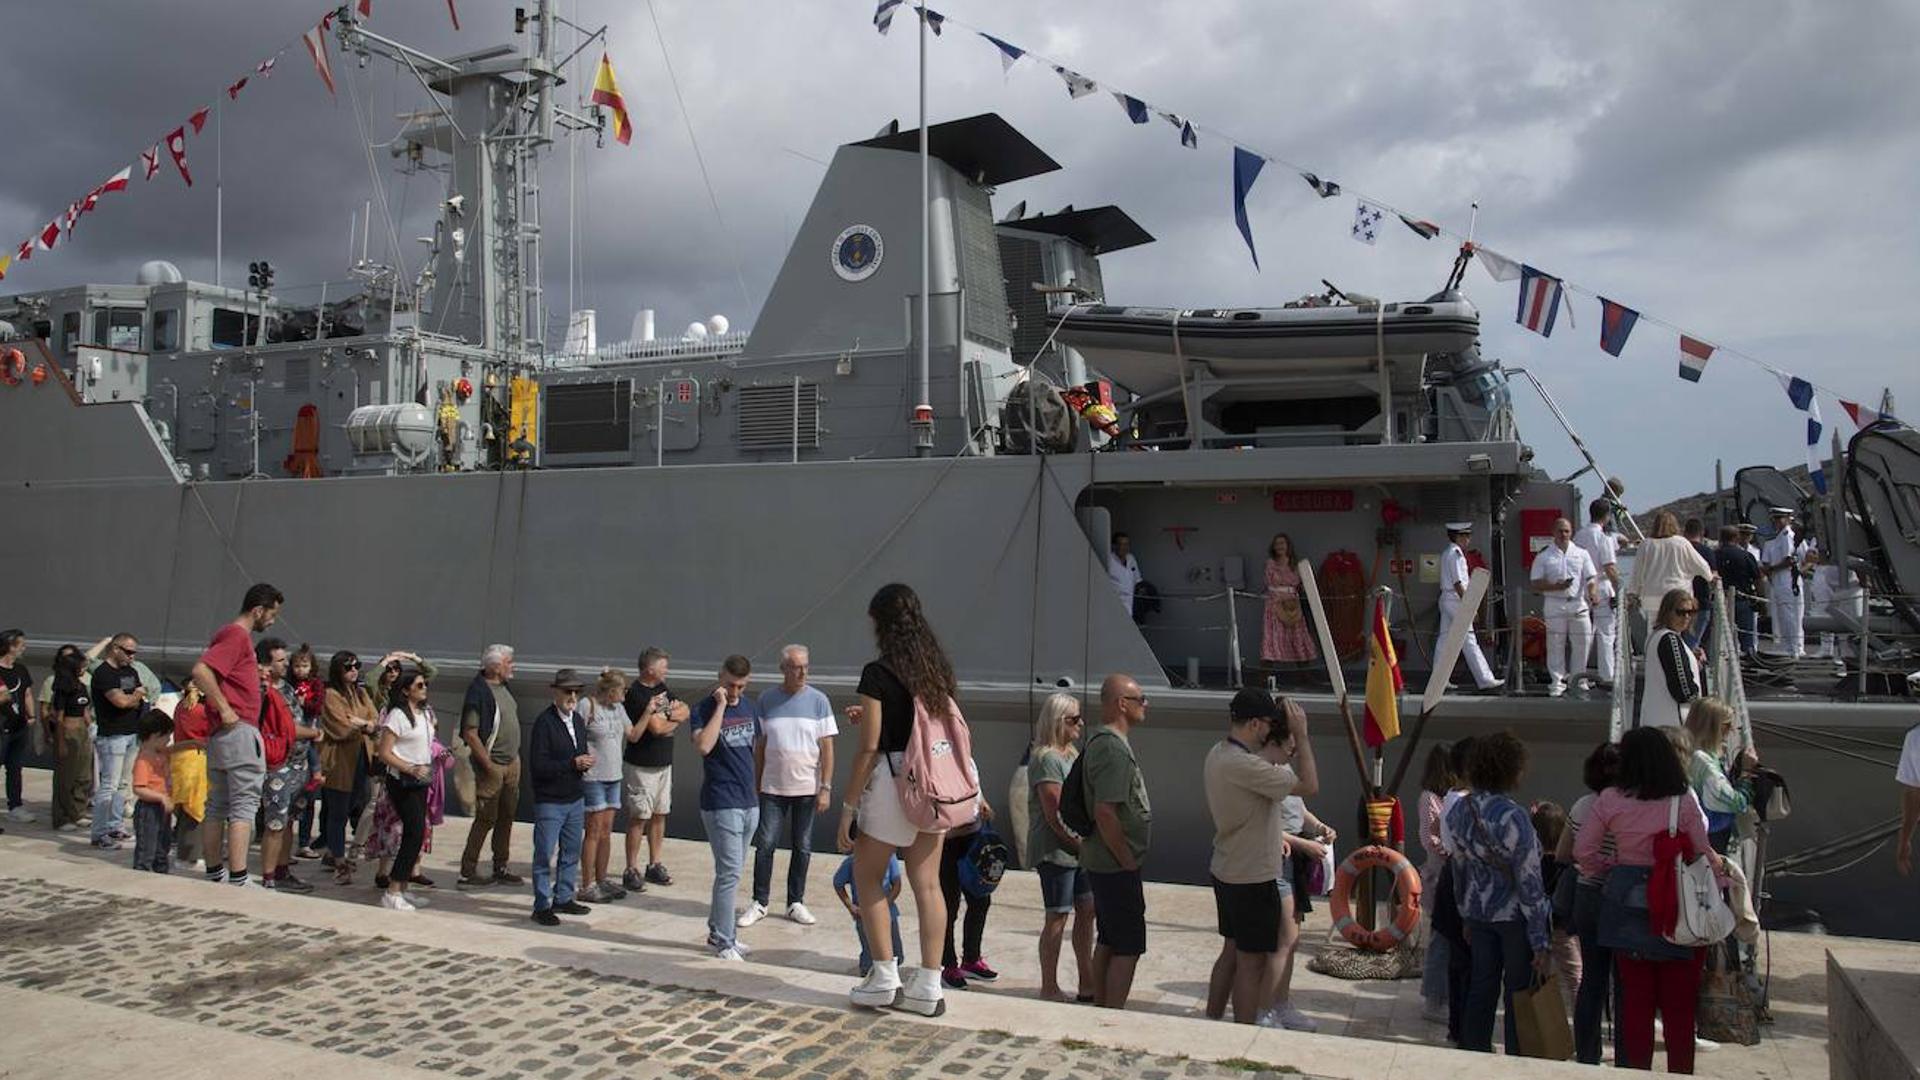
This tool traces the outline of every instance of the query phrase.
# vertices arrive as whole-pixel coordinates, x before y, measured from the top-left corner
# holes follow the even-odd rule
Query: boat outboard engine
[[[1004,447],[1007,452],[1017,454],[1070,452],[1074,450],[1079,430],[1075,415],[1059,391],[1050,385],[1023,375],[1008,393],[1001,414]]]
[[[1424,440],[1430,442],[1475,442],[1490,439],[1494,422],[1510,408],[1511,397],[1505,376],[1497,362],[1484,360],[1476,344],[1456,353],[1436,353],[1428,356],[1425,369],[1426,392],[1429,406],[1423,427]]]

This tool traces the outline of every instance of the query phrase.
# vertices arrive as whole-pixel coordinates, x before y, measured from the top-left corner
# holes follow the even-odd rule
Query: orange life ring
[[[1334,929],[1358,949],[1374,952],[1390,952],[1408,942],[1414,935],[1420,919],[1419,901],[1421,889],[1418,873],[1409,860],[1397,850],[1382,846],[1368,846],[1350,853],[1338,866],[1330,899],[1330,908]],[[1383,867],[1393,872],[1397,897],[1393,921],[1385,928],[1369,930],[1361,926],[1352,915],[1350,901],[1353,884],[1362,871]]]
[[[18,386],[27,372],[26,358],[18,348],[9,348],[0,354],[0,380],[9,386]]]

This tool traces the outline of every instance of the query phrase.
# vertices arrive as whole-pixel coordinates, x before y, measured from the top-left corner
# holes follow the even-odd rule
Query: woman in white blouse
[[[1643,671],[1638,727],[1669,726],[1677,727],[1684,724],[1689,705],[1702,694],[1702,652],[1686,643],[1684,634],[1698,614],[1698,605],[1690,586],[1671,589],[1662,599],[1648,639]]]
[[[407,895],[426,834],[427,798],[432,772],[434,717],[428,698],[428,680],[424,674],[416,671],[404,673],[394,685],[390,707],[378,730],[376,760],[387,769],[386,795],[401,823],[401,838],[381,904],[390,910],[411,911],[417,906]]]

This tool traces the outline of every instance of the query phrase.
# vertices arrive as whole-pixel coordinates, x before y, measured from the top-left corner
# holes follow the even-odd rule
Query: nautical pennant
[[[1025,54],[1024,50],[990,34],[980,32],[980,36],[984,38],[994,45],[998,51],[1003,68],[1003,75],[1009,73],[1011,69]]]
[[[84,211],[81,202],[75,202],[70,204],[65,213],[64,229],[66,238],[70,240],[75,224]]]
[[[874,25],[878,33],[885,35],[888,31],[897,8],[902,4],[904,0],[878,0],[873,20]]]
[[[11,266],[13,259],[11,255],[0,254],[0,282],[5,279],[7,269]]]
[[[1473,251],[1494,281],[1501,282],[1517,279],[1521,276],[1521,268],[1520,264],[1483,246],[1477,244],[1472,246]]]
[[[604,52],[596,72],[590,100],[594,103],[606,106],[612,114],[614,123],[614,134],[617,141],[623,145],[630,144],[632,133],[632,123],[622,95],[618,87],[608,54]]]
[[[1804,412],[1808,411],[1814,403],[1814,389],[1807,380],[1784,373],[1775,372],[1777,377],[1794,407]]]
[[[268,59],[260,63],[256,68],[256,73],[260,75],[264,78],[270,78],[274,67],[278,58],[278,53],[276,56]]]
[[[329,92],[330,96],[337,97],[325,36],[327,24],[332,19],[331,14],[319,25],[302,34],[302,40],[319,75]]]
[[[447,0],[447,4],[453,28],[456,32],[461,29],[457,11],[455,7],[455,0]]]
[[[39,237],[39,247],[44,250],[52,250],[60,238],[60,223],[57,217],[42,228]]]
[[[1139,125],[1147,124],[1150,119],[1149,109],[1144,102],[1123,92],[1117,91],[1110,92],[1122,106],[1132,123]]]
[[[1854,402],[1841,399],[1839,403],[1857,428],[1864,429],[1884,421],[1894,420],[1890,415],[1881,413]]]
[[[1356,202],[1355,216],[1350,231],[1351,238],[1371,246],[1375,245],[1381,224],[1386,213],[1381,207],[1359,198]]]
[[[372,0],[359,0],[357,7],[359,14],[365,18],[370,18],[372,13]]]
[[[1806,434],[1809,475],[1817,494],[1827,495],[1828,487],[1819,452],[1819,444],[1824,427],[1817,401],[1811,398],[1811,390],[1809,386],[1809,414],[1806,424]]]
[[[24,262],[30,260],[34,247],[34,240],[31,238],[22,242],[18,249],[16,261]]]
[[[1600,337],[1600,347],[1611,356],[1619,357],[1639,317],[1639,312],[1604,297],[1598,297],[1603,307]]]
[[[1413,219],[1403,214],[1397,215],[1404,225],[1424,239],[1433,239],[1440,231],[1440,227],[1430,221]]]
[[[1546,337],[1550,337],[1563,296],[1563,288],[1561,280],[1529,266],[1523,265],[1516,322]]]
[[[1339,184],[1329,180],[1323,180],[1313,173],[1309,172],[1301,172],[1301,177],[1306,182],[1323,198],[1330,198],[1339,195],[1342,189]]]
[[[1052,68],[1063,80],[1072,99],[1077,99],[1092,94],[1098,89],[1098,85],[1092,80],[1069,69],[1056,65]]]
[[[166,136],[166,145],[179,172],[186,184],[191,187],[193,182],[186,162],[185,145],[185,125],[177,128]]]
[[[923,6],[922,11],[929,30],[936,36],[941,36],[945,19],[944,15]]]
[[[1679,363],[1679,376],[1683,379],[1696,383],[1700,381],[1709,360],[1716,348],[1712,345],[1681,334],[1679,341],[1680,354]]]
[[[1233,157],[1233,198],[1235,222],[1247,245],[1255,266],[1259,270],[1259,262],[1246,211],[1246,198],[1265,163],[1265,159],[1236,145]]]
[[[144,170],[143,180],[151,181],[159,170],[160,166],[159,154],[160,146],[156,144],[148,150],[142,150],[140,155]]]
[[[203,106],[197,110],[190,116],[189,121],[196,135],[201,133],[210,115],[210,107]]]
[[[249,80],[248,76],[243,76],[230,85],[227,90],[230,100],[236,100],[239,93],[247,84]]]
[[[1197,135],[1191,123],[1183,121],[1181,125],[1181,131],[1180,138],[1182,146],[1191,149],[1197,149]]]

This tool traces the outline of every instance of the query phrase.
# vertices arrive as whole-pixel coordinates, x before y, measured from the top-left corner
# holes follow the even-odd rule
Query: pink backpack
[[[956,703],[949,699],[948,716],[933,716],[917,695],[914,700],[914,721],[900,769],[894,773],[905,818],[921,832],[942,832],[974,822],[978,813],[979,785],[973,772],[970,731]]]

